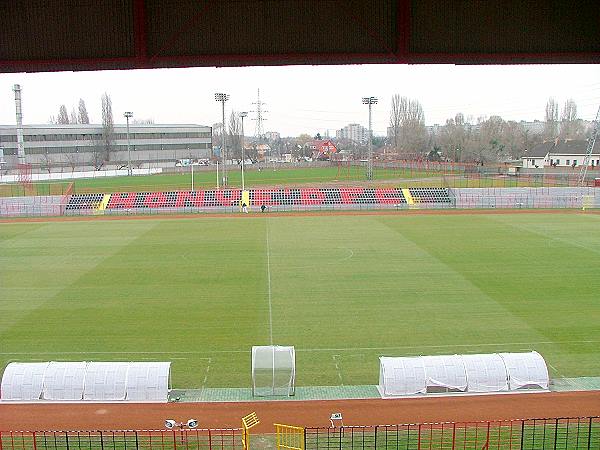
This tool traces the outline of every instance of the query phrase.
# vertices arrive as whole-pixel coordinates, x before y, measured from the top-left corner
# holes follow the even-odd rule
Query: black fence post
[[[520,444],[520,448],[523,449],[524,442],[525,428],[525,420],[522,420],[521,423],[521,435]]]
[[[592,424],[593,418],[591,417],[589,418],[588,435],[588,444],[587,449],[590,450],[591,446],[592,436]]]

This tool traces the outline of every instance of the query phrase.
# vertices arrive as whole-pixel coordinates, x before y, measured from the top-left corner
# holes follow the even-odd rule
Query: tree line
[[[584,121],[577,117],[577,106],[574,100],[568,99],[564,104],[561,111],[557,102],[552,98],[548,99],[545,109],[545,119],[540,130],[533,130],[520,122],[505,120],[500,116],[480,117],[475,121],[465,118],[464,114],[459,112],[453,117],[447,119],[444,125],[427,130],[422,106],[418,100],[394,95],[392,99],[390,112],[388,145],[399,157],[416,158],[427,156],[431,159],[444,159],[458,162],[462,161],[491,162],[520,158],[526,150],[543,141],[558,139],[585,139],[587,131]]]

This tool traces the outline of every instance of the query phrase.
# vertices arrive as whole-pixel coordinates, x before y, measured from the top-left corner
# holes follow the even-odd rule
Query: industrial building
[[[129,159],[133,168],[158,167],[172,167],[184,160],[205,159],[211,157],[212,139],[212,127],[192,124],[176,124],[172,125],[158,124],[129,125],[129,153],[127,128],[126,124],[115,124],[107,145],[102,125],[92,124],[50,125],[23,125],[24,160],[19,161],[17,129],[14,125],[0,125],[0,159],[3,170],[12,170],[20,162],[31,164],[33,172],[87,169],[115,169],[127,167]]]

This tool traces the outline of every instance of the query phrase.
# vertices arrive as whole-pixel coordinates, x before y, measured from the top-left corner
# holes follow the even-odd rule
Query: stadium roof
[[[164,0],[30,0],[3,0],[0,18],[0,72],[118,69],[172,67],[310,64],[401,63],[493,63],[510,64],[542,62],[547,63],[597,63],[600,59],[600,12],[596,1],[536,0],[461,1],[433,0],[243,0],[230,1]]]
[[[565,140],[561,141],[550,141],[539,144],[535,146],[524,155],[525,158],[530,158],[534,157],[538,158],[542,158],[549,154],[554,155],[585,155],[587,149],[588,141],[586,140]],[[600,153],[600,145],[597,141],[594,146],[594,154]]]

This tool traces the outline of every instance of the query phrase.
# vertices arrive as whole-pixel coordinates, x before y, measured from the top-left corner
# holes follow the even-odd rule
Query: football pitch
[[[378,384],[378,355],[392,356],[538,350],[546,359],[552,377],[600,376],[600,214],[528,214],[309,216],[270,216],[165,218],[0,224],[0,371],[10,361],[171,361],[174,388],[250,387],[250,349],[252,345],[295,345],[297,354],[297,386]]]

